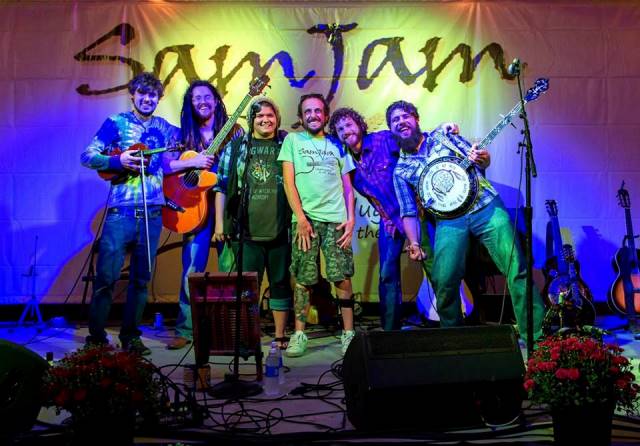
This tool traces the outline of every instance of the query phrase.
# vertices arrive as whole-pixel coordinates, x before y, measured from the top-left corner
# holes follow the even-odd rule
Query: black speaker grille
[[[492,327],[460,327],[441,329],[412,330],[401,334],[397,332],[374,332],[369,334],[368,341],[369,358],[373,359],[401,357],[441,355],[455,355],[476,354],[480,351],[493,353],[502,352],[511,352],[519,349],[512,326],[506,326]]]

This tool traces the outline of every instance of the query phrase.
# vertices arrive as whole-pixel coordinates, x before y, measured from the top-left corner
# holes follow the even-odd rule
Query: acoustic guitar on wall
[[[617,193],[619,205],[623,208],[625,213],[626,233],[621,246],[616,252],[614,259],[614,268],[617,272],[617,276],[610,288],[609,301],[611,307],[618,312],[624,315],[635,317],[640,311],[640,272],[638,264],[638,252],[635,245],[635,237],[632,224],[630,197],[628,191],[624,187],[624,181]]]

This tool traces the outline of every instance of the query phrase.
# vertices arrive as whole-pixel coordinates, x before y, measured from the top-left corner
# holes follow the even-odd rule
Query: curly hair
[[[157,92],[159,98],[163,97],[164,92],[164,88],[161,82],[156,76],[149,72],[144,72],[137,75],[129,81],[127,85],[128,91],[132,96],[136,91],[140,91],[142,93],[147,93],[151,91]]]
[[[359,128],[361,132],[361,136],[364,137],[367,133],[368,127],[362,116],[358,112],[351,108],[347,107],[341,107],[343,108],[336,109],[331,116],[329,123],[329,130],[331,134],[337,137],[337,133],[336,126],[340,120],[346,117],[351,118],[356,124]]]
[[[217,135],[228,119],[226,108],[218,91],[210,82],[203,80],[196,80],[190,84],[184,95],[183,100],[180,117],[181,129],[181,139],[185,146],[193,149],[198,147],[202,148],[204,144],[200,132],[200,124],[195,110],[192,104],[193,92],[196,87],[205,87],[209,89],[215,100],[214,117],[214,123],[213,127],[214,135]]]
[[[387,107],[386,114],[386,118],[387,126],[390,127],[390,121],[391,115],[395,110],[399,109],[414,116],[417,119],[419,119],[419,115],[415,105],[409,102],[402,100],[394,102]]]

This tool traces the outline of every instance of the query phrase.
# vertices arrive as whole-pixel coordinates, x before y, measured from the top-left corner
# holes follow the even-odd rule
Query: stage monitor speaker
[[[514,329],[507,325],[361,333],[357,334],[345,354],[342,371],[348,419],[359,430],[384,430],[401,428],[434,430],[481,425],[497,425],[511,422],[519,416],[524,395],[523,383],[524,364]]]
[[[41,388],[43,375],[48,365],[44,359],[32,351],[20,345],[0,339],[0,421],[0,438],[27,431],[32,427],[36,420],[41,407]]]

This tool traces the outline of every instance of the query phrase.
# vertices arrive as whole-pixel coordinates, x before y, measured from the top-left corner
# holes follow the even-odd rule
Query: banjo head
[[[453,218],[462,214],[475,202],[478,192],[478,179],[472,168],[468,171],[460,165],[461,159],[450,156],[436,159],[427,165],[420,178],[418,185],[418,193],[424,207],[433,214],[442,218]]]

